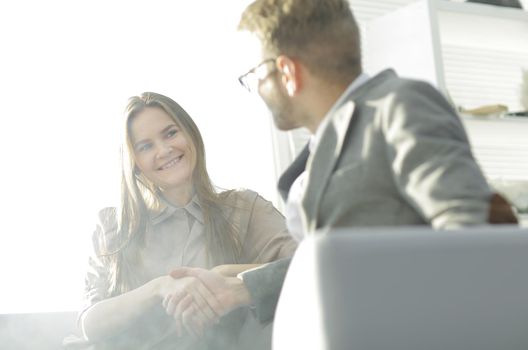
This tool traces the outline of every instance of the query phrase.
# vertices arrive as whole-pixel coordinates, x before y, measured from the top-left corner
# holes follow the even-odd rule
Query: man
[[[347,0],[257,0],[246,9],[241,18],[239,29],[251,32],[260,42],[262,61],[240,78],[241,83],[251,91],[258,92],[271,112],[277,127],[283,131],[305,126],[313,135],[309,144],[280,179],[279,190],[286,201],[288,226],[294,235],[301,237],[316,230],[333,227],[428,225],[441,230],[479,224],[517,222],[509,206],[501,197],[493,194],[472,155],[468,139],[458,116],[442,95],[427,83],[399,78],[391,69],[370,78],[362,72],[359,31]],[[173,272],[173,277],[194,276],[201,279],[218,298],[216,313],[222,314],[240,305],[252,305],[258,319],[264,323],[272,319],[289,260],[281,260],[242,274],[239,278],[227,278],[199,269],[180,269]]]

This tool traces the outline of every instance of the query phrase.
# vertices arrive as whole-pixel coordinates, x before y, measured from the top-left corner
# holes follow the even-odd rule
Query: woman
[[[107,208],[100,212],[100,222],[93,238],[94,250],[86,280],[87,307],[82,313],[80,319],[84,338],[96,348],[127,349],[185,349],[206,348],[212,334],[236,336],[236,330],[242,324],[241,319],[230,315],[203,335],[193,333],[193,329],[176,330],[174,319],[166,313],[162,303],[176,293],[180,293],[191,282],[198,288],[203,288],[187,278],[174,279],[167,275],[177,266],[191,266],[216,269],[225,274],[234,275],[250,267],[292,255],[297,246],[286,231],[283,217],[271,204],[251,190],[216,192],[207,173],[203,141],[197,127],[188,114],[175,101],[154,92],[130,98],[126,109],[122,153],[122,174],[121,203],[119,209]],[[198,322],[211,321],[216,315],[207,312]]]

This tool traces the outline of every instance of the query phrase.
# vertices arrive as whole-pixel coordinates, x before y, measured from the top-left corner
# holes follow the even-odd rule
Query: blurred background
[[[0,252],[0,313],[16,313],[78,310],[81,301],[85,263],[97,212],[103,207],[116,205],[119,197],[118,148],[121,115],[128,97],[148,90],[171,96],[184,107],[197,123],[204,137],[209,171],[215,184],[222,188],[251,188],[280,206],[275,187],[277,175],[293,157],[304,139],[302,134],[285,134],[274,131],[270,118],[258,98],[245,92],[238,84],[237,77],[256,63],[243,37],[235,32],[241,11],[250,1],[245,0],[229,1],[112,1],[20,0],[0,3],[0,154],[2,188],[0,192],[1,215]],[[377,1],[350,1],[363,30],[372,22],[413,2],[408,0],[381,0]]]

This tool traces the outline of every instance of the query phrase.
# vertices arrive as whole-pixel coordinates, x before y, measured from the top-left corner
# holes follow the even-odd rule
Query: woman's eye
[[[151,144],[144,144],[137,146],[136,151],[139,152],[143,152],[148,150],[152,147]]]
[[[178,130],[176,129],[172,129],[167,132],[167,137],[170,138],[174,136],[178,133]]]

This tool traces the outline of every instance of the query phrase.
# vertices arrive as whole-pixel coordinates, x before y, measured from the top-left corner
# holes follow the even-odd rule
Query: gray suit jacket
[[[429,224],[436,228],[450,228],[487,222],[491,191],[471,152],[469,142],[459,117],[443,97],[431,86],[423,82],[398,78],[392,70],[387,70],[374,77],[353,93],[334,111],[318,146],[308,160],[307,168],[308,172],[307,190],[303,202],[307,232],[326,227],[388,226],[400,225]]]
[[[303,202],[303,224],[307,232],[333,227],[431,225],[436,228],[455,228],[461,226],[483,224],[487,223],[491,190],[472,155],[469,142],[459,117],[442,95],[427,83],[399,78],[392,70],[386,70],[371,79],[343,99],[341,104],[335,108],[323,130],[322,138],[311,155],[305,149],[279,181],[280,192],[286,197],[293,180],[305,169],[309,172]],[[284,260],[248,273],[244,280],[254,298],[259,317],[263,322],[272,318],[288,262]]]

